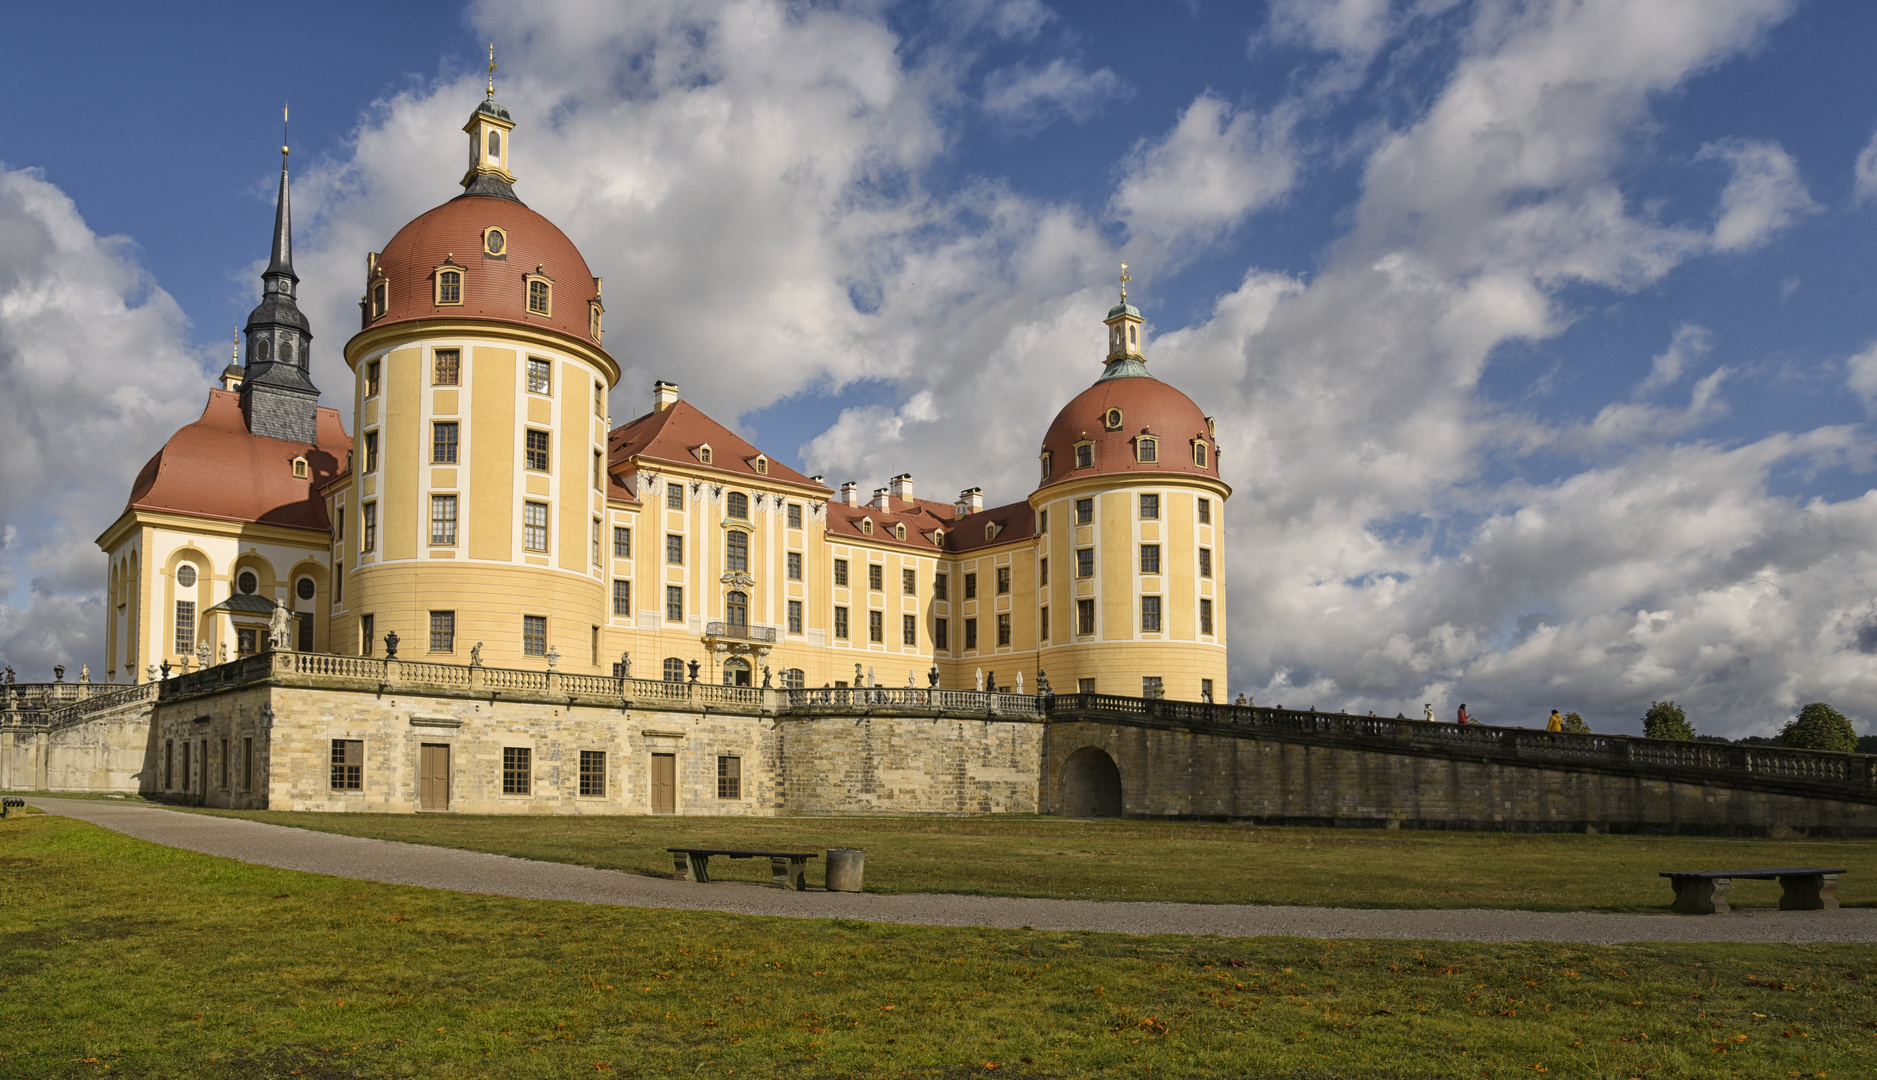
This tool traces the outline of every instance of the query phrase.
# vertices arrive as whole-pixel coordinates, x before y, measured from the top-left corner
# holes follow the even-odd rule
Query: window
[[[307,479],[309,475],[309,466],[305,456],[296,456],[292,461],[291,468],[294,479]]]
[[[550,314],[550,284],[545,280],[537,278],[529,280],[527,293],[528,311],[532,314],[546,315]]]
[[[717,761],[717,796],[721,799],[741,799],[740,772],[740,756],[718,756]]]
[[[596,341],[601,341],[603,337],[603,310],[598,300],[590,301],[590,336]]]
[[[458,270],[442,270],[437,276],[437,305],[461,305],[463,273]]]
[[[833,574],[835,586],[846,587],[849,583],[848,560],[837,558],[834,562]]]
[[[1121,429],[1123,419],[1122,410],[1115,408],[1110,408],[1104,415],[1104,429],[1112,431]]]
[[[787,604],[787,632],[793,634],[803,634],[803,602],[791,599]]]
[[[1075,458],[1075,467],[1079,469],[1092,467],[1094,463],[1094,448],[1092,443],[1079,444],[1074,448]]]
[[[1213,576],[1212,567],[1211,548],[1200,548],[1198,552],[1199,571],[1201,578],[1209,578]]]
[[[255,594],[258,590],[258,578],[252,571],[244,570],[237,577],[237,589],[241,594],[250,595]]]
[[[454,648],[454,611],[431,611],[429,615],[430,629],[429,651],[437,653],[451,653]]]
[[[662,666],[663,680],[669,682],[683,682],[685,677],[684,663],[680,658],[673,657],[664,659]]]
[[[977,648],[977,619],[969,618],[964,621],[964,649],[972,650]]]
[[[531,656],[545,656],[547,652],[547,620],[545,616],[524,615],[522,636],[523,654]]]
[[[948,618],[937,618],[934,622],[934,643],[936,648],[942,650],[949,649],[948,630]]]
[[[669,565],[682,565],[684,561],[684,547],[682,534],[667,534],[666,541],[666,560]]]
[[[1049,583],[1049,561],[1047,557],[1041,557],[1038,563],[1039,579],[1038,583],[1039,587],[1047,587]]]
[[[1050,608],[1046,606],[1039,609],[1039,640],[1046,641],[1050,640]]]
[[[365,432],[364,439],[364,472],[369,473],[377,471],[379,458],[378,451],[378,431]]]
[[[360,624],[361,643],[360,656],[374,656],[374,647],[375,635],[374,630],[375,616],[370,614],[361,615]]]
[[[330,787],[334,790],[362,790],[363,740],[333,739],[330,745]]]
[[[377,395],[380,391],[381,361],[373,360],[366,363],[365,376],[365,396],[369,398]]]
[[[878,610],[869,611],[869,641],[875,643],[883,643],[883,613]]]
[[[728,517],[737,520],[749,520],[749,501],[747,495],[741,492],[729,492],[726,497],[726,511]]]
[[[801,552],[787,552],[786,557],[786,575],[788,580],[795,581],[803,581],[803,557]]]
[[[726,572],[748,572],[749,564],[749,537],[747,533],[732,529],[726,533],[725,568]]]
[[[385,315],[388,309],[388,282],[380,280],[373,284],[371,292],[372,318],[376,319]]]
[[[1007,613],[999,613],[997,617],[997,644],[1001,647],[1006,647],[1010,645],[1012,632],[1011,615]]]
[[[902,644],[909,647],[917,645],[917,616],[905,613],[902,617]]]
[[[307,602],[315,598],[316,586],[312,579],[303,577],[298,580],[295,587],[295,592],[299,599]]]
[[[365,552],[375,552],[377,525],[376,502],[366,502],[362,508],[362,527],[361,550]]]
[[[524,547],[526,551],[545,552],[549,551],[548,524],[548,504],[533,502],[524,502]]]
[[[869,590],[874,591],[883,591],[883,566],[879,564],[869,564],[868,572]]]
[[[1140,499],[1140,516],[1142,520],[1157,520],[1159,516],[1159,496],[1155,494],[1141,494]]]
[[[509,795],[526,795],[530,793],[531,781],[531,749],[524,747],[503,747],[502,793]]]
[[[893,528],[895,539],[904,540],[907,534],[904,523],[896,523]]]
[[[1153,676],[1142,676],[1142,694],[1143,698],[1157,699],[1164,698],[1163,677]]]
[[[873,523],[871,518],[863,518],[860,524],[860,531],[866,535],[872,535],[873,531]]]
[[[604,470],[602,452],[595,449],[592,456],[592,483],[595,491],[604,491]]]
[[[1141,628],[1143,633],[1158,633],[1161,629],[1161,598],[1157,596],[1142,596],[1141,601]]]
[[[968,600],[975,599],[977,595],[977,575],[974,573],[967,573],[964,577],[964,599]]]
[[[614,526],[613,531],[613,557],[620,559],[630,559],[632,555],[631,540],[632,535],[629,527]]]
[[[1203,469],[1208,467],[1208,444],[1196,440],[1193,444],[1193,459],[1196,466]]]
[[[682,482],[674,481],[666,483],[666,503],[668,509],[681,511],[685,509],[685,494]]]
[[[314,617],[312,613],[302,612],[294,615],[296,648],[302,652],[312,652],[314,647]]]
[[[594,567],[600,566],[602,561],[602,522],[596,518],[591,521],[590,532],[590,544],[591,562]]]
[[[1093,514],[1094,502],[1093,498],[1077,499],[1075,504],[1076,524],[1091,524],[1093,520]]]
[[[1038,534],[1043,535],[1047,534],[1049,526],[1049,511],[1045,509],[1039,512],[1038,523]]]
[[[1095,633],[1095,601],[1091,598],[1076,600],[1077,612],[1077,633],[1087,635]]]
[[[532,393],[547,394],[551,393],[551,366],[548,360],[536,358],[529,358],[526,365],[527,385],[528,391]]]
[[[1052,462],[1051,453],[1045,452],[1040,456],[1041,466],[1041,480],[1046,481],[1050,478]]]
[[[1213,613],[1213,600],[1202,597],[1199,602],[1200,633],[1205,636],[1214,634]]]
[[[702,444],[696,450],[696,455],[699,461],[704,464],[712,464],[712,448],[707,444]]]
[[[1096,678],[1082,678],[1078,680],[1078,692],[1084,694],[1091,694],[1096,692]]]
[[[606,753],[602,751],[581,751],[579,765],[578,795],[590,797],[603,797],[606,793]]]
[[[1143,463],[1157,463],[1157,439],[1143,437],[1136,440],[1137,461]]]
[[[681,586],[666,586],[666,620],[672,622],[684,622],[684,613],[683,590]]]
[[[1010,593],[1012,576],[1010,567],[998,567],[995,572],[996,578],[996,591],[998,595],[1006,595]]]
[[[242,741],[242,789],[251,789],[253,784],[253,737],[244,737]]]
[[[165,742],[164,785],[165,789],[174,789],[174,740]]]
[[[837,639],[847,640],[850,636],[849,623],[849,609],[844,606],[834,606],[834,634]]]
[[[175,601],[174,653],[184,655],[191,653],[195,646],[196,606],[195,601]]]
[[[431,500],[431,529],[430,544],[435,545],[454,545],[457,540],[457,495],[432,495]]]
[[[725,595],[725,622],[734,627],[746,627],[748,623],[748,595],[735,589]]]
[[[787,505],[787,527],[793,529],[801,529],[803,525],[802,509],[801,505],[792,503]]]
[[[764,455],[759,455],[752,461],[755,472],[762,475],[767,475],[767,459]]]
[[[1145,575],[1150,574],[1156,575],[1160,573],[1160,544],[1141,544],[1140,549],[1140,572]]]
[[[606,397],[604,383],[596,381],[594,385],[594,416],[603,418],[606,414]],[[597,332],[594,336],[598,337]]]
[[[525,466],[529,471],[549,471],[549,461],[550,439],[549,432],[530,428],[525,435]]]
[[[917,574],[915,569],[902,569],[902,589],[903,595],[912,596],[917,596]]]
[[[783,687],[787,689],[803,689],[805,685],[805,672],[799,668],[789,668],[782,671],[782,679]]]
[[[1201,679],[1201,700],[1207,703],[1212,703],[1214,699],[1213,694],[1213,680],[1209,679]]]
[[[505,231],[497,227],[491,227],[485,231],[484,236],[485,252],[490,255],[501,256],[506,252],[506,242]],[[492,139],[490,143],[491,157],[495,157],[495,152],[499,146],[499,140]],[[497,132],[490,132],[493,137]]]
[[[935,600],[948,600],[948,575],[944,573],[935,574],[933,596]]]
[[[343,563],[336,563],[334,568],[333,585],[333,604],[337,606],[343,602],[344,567]]]
[[[1082,548],[1076,550],[1076,578],[1090,578],[1094,576],[1094,548]]]
[[[614,579],[612,583],[612,614],[616,617],[628,617],[632,615],[631,600],[631,581],[623,579]]]

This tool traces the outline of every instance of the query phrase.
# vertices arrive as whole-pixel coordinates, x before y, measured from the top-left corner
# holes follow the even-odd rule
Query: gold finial
[[[239,331],[234,331],[231,335],[233,341],[231,347],[231,364],[238,364],[239,352]]]
[[[283,102],[283,144],[281,150],[284,157],[290,153],[287,143],[287,138],[289,114],[289,109],[287,104]]]
[[[1121,264],[1120,287],[1120,298],[1124,303],[1127,297],[1127,283],[1132,280],[1131,276],[1128,272],[1130,265],[1124,262]]]
[[[495,60],[493,43],[489,43],[488,81],[487,94],[489,99],[493,100],[493,76],[497,68],[497,64]]]

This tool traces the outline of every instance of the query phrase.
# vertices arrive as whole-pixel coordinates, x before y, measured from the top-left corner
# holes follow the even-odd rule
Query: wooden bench
[[[723,856],[731,859],[766,858],[770,860],[772,875],[771,885],[795,891],[805,891],[805,867],[807,861],[818,857],[816,853],[750,851],[740,850],[690,848],[667,848],[674,855],[677,877],[681,880],[709,882],[708,861],[712,856]]]
[[[1819,910],[1840,908],[1835,889],[1839,876],[1847,871],[1841,868],[1806,868],[1800,867],[1733,871],[1664,872],[1659,875],[1670,879],[1676,895],[1671,910],[1684,914],[1728,913],[1732,910],[1728,900],[1733,880],[1738,879],[1761,880],[1778,880],[1782,886],[1780,910]]]

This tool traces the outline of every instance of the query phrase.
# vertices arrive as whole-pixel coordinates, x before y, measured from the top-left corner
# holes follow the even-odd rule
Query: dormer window
[[[388,309],[388,280],[381,278],[372,285],[371,294],[371,318],[376,319],[385,315]]]
[[[894,534],[896,538],[902,541],[906,539],[906,531],[904,523],[894,525]]]
[[[696,456],[700,462],[707,465],[712,464],[712,449],[709,444],[703,444],[696,448]]]
[[[1198,467],[1204,469],[1209,467],[1209,446],[1204,440],[1194,440],[1193,445],[1193,462]]]
[[[755,472],[762,475],[766,475],[768,463],[766,457],[762,455],[758,455],[752,462]]]
[[[1121,409],[1111,408],[1104,414],[1104,429],[1111,431],[1119,430],[1123,423],[1123,414]]]
[[[463,304],[463,273],[461,269],[453,267],[440,268],[436,275],[436,290],[435,305],[440,306],[459,306]]]
[[[1084,441],[1075,445],[1074,449],[1075,457],[1075,469],[1091,468],[1094,464],[1094,445],[1092,441]]]
[[[296,456],[292,461],[292,474],[295,479],[307,479],[309,475],[309,466],[307,460],[304,456]]]
[[[538,274],[526,275],[527,289],[527,309],[529,314],[545,316],[551,316],[551,282],[546,278]]]
[[[860,524],[860,530],[863,535],[873,535],[873,523],[870,517],[868,518],[863,518]]]
[[[491,227],[485,230],[483,237],[485,254],[498,257],[506,256],[507,243],[505,231],[498,227]]]
[[[1002,530],[1002,526],[998,523],[993,521],[986,524],[985,529],[985,538],[987,541],[994,540]]]
[[[590,316],[589,336],[597,343],[603,340],[603,307],[597,299],[589,302]]]
[[[1157,463],[1157,439],[1146,436],[1141,436],[1136,438],[1137,463]]]
[[[935,546],[943,548],[945,539],[945,531],[942,527],[934,530],[933,539]]]
[[[1050,478],[1052,470],[1052,454],[1048,451],[1044,451],[1040,457],[1041,465],[1041,479],[1046,481]]]

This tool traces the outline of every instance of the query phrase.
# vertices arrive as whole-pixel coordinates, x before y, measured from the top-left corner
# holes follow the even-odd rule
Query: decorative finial
[[[488,77],[487,95],[490,100],[493,100],[493,76],[497,68],[497,64],[495,60],[493,43],[489,43],[489,50]]]
[[[1120,292],[1120,298],[1124,303],[1127,297],[1127,283],[1132,280],[1131,276],[1128,272],[1129,268],[1129,264],[1122,262],[1120,280],[1121,285]]]
[[[238,330],[231,333],[232,342],[231,345],[231,365],[239,363],[239,350],[240,334]]]
[[[288,138],[287,138],[289,115],[289,109],[287,104],[283,102],[283,144],[281,150],[283,157],[289,154]]]

